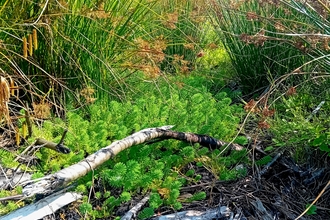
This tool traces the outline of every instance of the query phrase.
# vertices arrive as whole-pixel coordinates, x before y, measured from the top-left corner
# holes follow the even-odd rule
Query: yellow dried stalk
[[[9,79],[10,85],[10,92],[11,96],[15,96],[15,90],[16,92],[16,96],[18,100],[19,95],[19,91],[18,87],[15,82],[16,81],[12,80],[12,79],[9,75],[10,81]]]
[[[33,46],[32,41],[33,43],[32,39],[32,35],[30,34],[28,35],[29,47],[29,55],[32,56],[33,54]]]
[[[22,134],[23,138],[26,138],[28,134],[28,126],[26,121],[24,121],[22,125]]]
[[[18,128],[15,128],[16,132],[15,133],[15,137],[16,145],[19,146],[20,144],[20,140],[21,142],[19,130]]]
[[[23,37],[22,41],[23,39],[23,57],[26,58],[27,58],[28,54],[27,51],[27,41],[26,37]]]
[[[15,89],[15,84],[13,80],[10,78],[10,88],[11,96],[14,96],[14,91],[15,93],[14,87]]]
[[[0,84],[0,118],[1,120],[3,116],[5,120],[8,124],[10,121],[10,120],[8,104],[10,96],[10,89],[8,81],[3,77],[1,75]]]
[[[37,50],[38,48],[37,34],[37,30],[35,29],[33,29],[33,40],[34,50]]]

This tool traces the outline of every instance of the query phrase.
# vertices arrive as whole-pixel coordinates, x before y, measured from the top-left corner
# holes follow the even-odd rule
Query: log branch
[[[23,190],[23,194],[26,199],[37,194],[49,193],[57,189],[65,186],[71,182],[85,175],[90,171],[95,169],[102,164],[122,151],[134,145],[140,144],[153,139],[164,136],[164,131],[172,128],[174,126],[164,126],[157,128],[150,128],[142,130],[127,137],[119,141],[115,141],[110,145],[106,147],[101,149],[95,153],[90,155],[83,160],[75,164],[61,170],[55,173],[29,182],[24,185]]]
[[[121,219],[122,220],[131,220],[132,218],[137,216],[137,212],[141,210],[142,206],[144,206],[147,201],[149,200],[150,196],[150,194],[147,195],[137,204],[124,215]]]
[[[51,149],[60,153],[67,154],[71,152],[71,150],[67,147],[63,145],[64,140],[68,131],[67,129],[65,130],[64,130],[63,134],[59,143],[57,144],[53,142],[48,141],[44,139],[40,138],[37,139],[35,145],[42,145],[44,147]]]
[[[58,144],[44,139],[42,138],[38,138],[36,141],[35,145],[40,145],[47,148],[51,149],[60,153],[67,154],[71,152],[71,151],[68,147],[64,146],[61,142],[59,143]]]
[[[223,146],[228,145],[228,143],[217,139],[207,135],[202,135],[193,133],[181,132],[174,131],[170,130],[163,130],[163,135],[160,139],[160,140],[169,139],[174,139],[184,141],[191,144],[198,143],[203,146],[208,147],[212,149],[215,149]],[[242,146],[238,144],[233,143],[229,146],[234,150],[242,150],[243,148]]]
[[[71,182],[85,175],[90,171],[95,169],[102,164],[122,151],[134,145],[136,145],[159,138],[162,140],[170,138],[183,141],[190,143],[199,143],[204,146],[215,147],[219,147],[227,144],[227,143],[206,135],[200,135],[196,134],[172,131],[170,129],[174,126],[161,126],[163,127],[145,129],[135,133],[121,140],[113,142],[111,145],[101,149],[78,163],[70,166],[55,173],[29,182],[24,184],[23,191],[23,195],[27,198],[40,193],[50,193],[55,190],[65,186]],[[242,147],[236,144],[233,144],[234,148],[241,149]]]

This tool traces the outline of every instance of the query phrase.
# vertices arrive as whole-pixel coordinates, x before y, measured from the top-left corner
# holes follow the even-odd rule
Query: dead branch
[[[152,220],[171,220],[180,219],[199,220],[217,219],[221,219],[230,217],[230,219],[233,219],[233,214],[227,206],[224,206],[212,209],[211,209],[204,212],[192,210],[179,212],[177,213],[152,218]]]
[[[150,194],[147,195],[137,204],[124,215],[121,219],[122,220],[130,220],[134,217],[136,217],[137,213],[142,207],[149,199],[150,198]]]
[[[68,204],[81,198],[83,197],[79,194],[74,192],[63,192],[59,193],[56,193],[47,197],[44,198],[35,203],[33,203],[17,210],[16,210],[9,214],[0,218],[2,220],[23,220],[40,219],[55,212],[62,207]]]
[[[117,141],[89,156],[80,162],[70,166],[55,173],[33,181],[28,182],[23,188],[23,193],[25,197],[30,197],[39,193],[43,194],[46,193],[50,193],[56,189],[65,186],[69,183],[85,175],[90,171],[93,170],[108,160],[129,147],[159,138],[162,140],[171,138],[184,141],[190,143],[199,143],[204,146],[220,147],[228,143],[221,141],[209,136],[189,133],[170,131],[173,126],[162,126],[164,127],[152,128],[148,128],[135,133],[119,141]],[[240,145],[233,144],[234,148],[242,149]]]
[[[50,194],[59,189],[66,186],[71,182],[85,175],[89,172],[95,169],[106,161],[118,154],[120,152],[134,145],[140,144],[152,140],[176,139],[190,143],[199,143],[200,145],[214,148],[216,147],[220,147],[227,144],[227,143],[206,135],[201,135],[190,133],[178,132],[169,130],[174,126],[164,126],[156,128],[148,128],[135,133],[121,140],[113,142],[112,144],[100,150],[77,163],[48,176],[34,180],[27,181],[21,184],[23,187],[23,199],[31,197],[37,194]],[[42,139],[38,139],[35,144],[42,145],[51,145],[51,147],[57,149],[59,144],[52,143]],[[242,149],[242,147],[236,144],[231,144],[232,148],[238,149]],[[148,196],[143,199],[144,204],[148,200]],[[135,215],[131,211],[130,216]],[[62,139],[63,140],[65,133]]]
[[[67,147],[63,145],[64,139],[67,133],[67,130],[65,130],[59,143],[57,144],[53,142],[48,141],[44,139],[40,138],[37,139],[35,145],[42,145],[44,147],[57,151],[57,152],[67,154],[71,152],[71,150]]]
[[[215,149],[229,144],[229,143],[217,139],[207,135],[202,135],[193,133],[181,132],[174,131],[170,130],[165,130],[164,132],[163,130],[163,135],[160,139],[160,140],[169,139],[174,139],[183,141],[187,142],[191,144],[198,143],[203,146],[208,147],[212,149]],[[240,145],[234,143],[229,146],[234,150],[241,150],[244,148]]]
[[[34,180],[28,182],[24,184],[23,191],[23,195],[27,198],[35,195],[36,194],[42,194],[51,193],[57,189],[65,186],[71,182],[85,175],[90,171],[95,169],[106,161],[118,154],[120,152],[134,145],[140,144],[153,139],[163,136],[165,131],[173,127],[174,126],[164,126],[157,128],[150,128],[142,130],[127,137],[121,140],[113,142],[112,144],[106,147],[101,149],[95,153],[89,156],[83,160],[75,164],[61,170],[53,174]]]

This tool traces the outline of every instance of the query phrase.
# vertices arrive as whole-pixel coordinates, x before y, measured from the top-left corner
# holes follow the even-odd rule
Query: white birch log
[[[121,220],[131,220],[132,218],[137,216],[137,213],[140,209],[141,211],[142,206],[146,204],[145,203],[149,200],[150,196],[150,194],[149,194],[146,196],[137,204],[131,209],[122,217],[121,216]]]
[[[163,136],[165,131],[175,126],[161,126],[163,127],[145,129],[135,133],[121,140],[113,142],[112,144],[106,147],[101,149],[95,153],[89,156],[83,160],[75,164],[61,170],[55,173],[29,182],[24,184],[23,191],[24,198],[30,197],[38,193],[49,193],[58,188],[65,186],[71,182],[85,175],[99,166],[122,151],[134,145],[140,144],[153,139],[158,138]]]
[[[57,210],[66,205],[83,197],[80,194],[72,192],[64,192],[66,193],[54,194],[42,199],[35,203],[25,206],[22,208],[16,210],[5,216],[1,217],[0,216],[0,220],[27,220],[40,219],[48,215],[55,213]]]
[[[192,210],[179,212],[177,213],[152,218],[152,220],[176,220],[178,219],[183,220],[201,220],[220,219],[229,219],[227,218],[233,219],[233,214],[227,206],[224,206],[212,209],[211,209],[204,212]]]

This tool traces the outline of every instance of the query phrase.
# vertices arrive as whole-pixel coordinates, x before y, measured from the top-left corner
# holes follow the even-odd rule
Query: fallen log
[[[168,130],[175,126],[163,126],[156,128],[148,128],[135,133],[121,140],[114,142],[110,145],[85,158],[85,159],[75,164],[61,170],[53,174],[26,183],[23,188],[23,193],[24,197],[30,197],[36,194],[41,194],[50,193],[55,190],[65,186],[71,182],[85,175],[90,171],[95,169],[106,161],[118,154],[120,152],[134,145],[140,144],[157,138],[164,139],[175,139],[184,141],[190,143],[199,143],[204,146],[216,147],[220,147],[227,144],[227,143],[206,135],[201,135],[189,133],[179,132]],[[236,150],[242,149],[242,147],[236,144],[233,144]]]
[[[152,140],[176,139],[190,143],[198,143],[203,146],[212,147],[219,147],[229,144],[209,136],[190,133],[179,132],[168,130],[175,126],[169,126],[164,126],[156,128],[148,128],[135,133],[121,140],[113,142],[111,145],[101,149],[85,158],[85,159],[75,164],[61,170],[57,172],[38,179],[27,181],[20,184],[23,186],[23,199],[31,197],[37,194],[50,194],[59,189],[66,186],[73,181],[85,175],[116,155],[122,151],[134,145],[137,145]],[[231,147],[239,151],[242,147],[236,144],[232,144]]]
[[[62,207],[68,204],[81,198],[83,197],[79,194],[74,192],[62,192],[60,193],[56,193],[42,199],[35,203],[30,204],[20,209],[16,210],[9,214],[0,218],[2,220],[23,220],[40,219],[55,212]]]
[[[234,214],[233,214],[227,206],[222,206],[220,207],[208,210],[203,212],[194,210],[184,211],[167,215],[152,218],[152,220],[175,220],[179,219],[186,220],[200,220],[219,219],[229,219],[227,218],[233,219]]]
[[[165,130],[172,128],[174,126],[165,126],[157,128],[150,128],[142,130],[131,135],[121,140],[113,142],[112,144],[106,147],[99,150],[95,153],[90,155],[83,160],[75,164],[61,170],[53,174],[34,180],[30,181],[24,185],[22,190],[24,197],[28,198],[37,194],[45,194],[50,193],[55,190],[65,186],[71,182],[85,175],[89,172],[95,169],[106,161],[118,154],[120,152],[134,145],[140,144],[145,142],[162,136]]]

